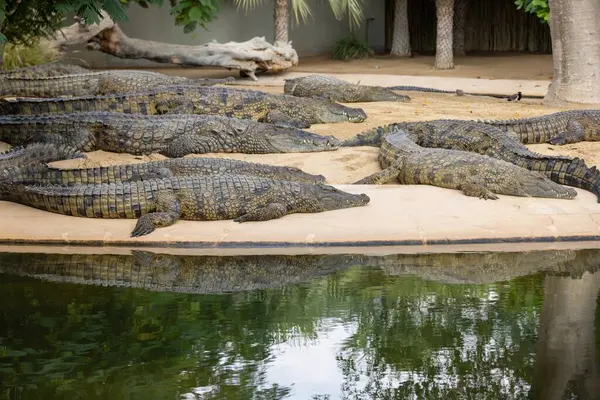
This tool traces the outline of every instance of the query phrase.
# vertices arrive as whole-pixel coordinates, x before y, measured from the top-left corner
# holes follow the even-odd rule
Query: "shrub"
[[[5,44],[2,62],[2,69],[7,70],[36,65],[51,62],[57,60],[56,55],[45,51],[38,42],[37,42],[29,46],[9,43]]]
[[[354,34],[350,33],[350,34],[336,42],[333,48],[333,58],[342,60],[357,59],[365,58],[370,56],[374,53],[369,47],[367,43],[357,38]]]

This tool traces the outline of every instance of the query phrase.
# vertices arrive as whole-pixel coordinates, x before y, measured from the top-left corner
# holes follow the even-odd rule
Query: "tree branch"
[[[52,39],[46,40],[48,48],[58,53],[63,53],[70,47],[78,44],[87,43],[87,48],[125,59],[145,59],[161,63],[168,63],[186,67],[221,67],[229,69],[236,69],[256,80],[255,72],[280,72],[298,64],[298,55],[292,47],[291,42],[275,46],[267,42],[264,37],[256,37],[245,42],[234,42],[220,43],[213,41],[203,45],[196,46],[180,45],[137,39],[126,36],[120,28],[104,11],[102,21],[97,24],[87,25],[81,20],[70,26],[57,31]]]

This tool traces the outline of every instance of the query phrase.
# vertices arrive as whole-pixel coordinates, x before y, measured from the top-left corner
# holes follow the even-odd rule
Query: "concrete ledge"
[[[50,213],[9,202],[0,202],[0,217],[3,222],[0,232],[0,244],[38,244],[155,247],[218,248],[297,247],[369,247],[373,246],[485,244],[494,243],[538,243],[596,241],[600,241],[600,205],[593,194],[579,189],[576,200],[564,200],[525,198],[502,196],[495,201],[467,197],[458,191],[423,185],[335,185],[341,189],[355,193],[366,193],[372,198],[368,206],[313,214],[294,214],[277,220],[239,224],[232,221],[179,221],[174,226],[159,229],[150,235],[139,238],[130,238],[129,234],[135,224],[135,220],[105,220],[71,217]]]
[[[359,83],[365,85],[392,86],[404,85],[411,86],[420,86],[453,91],[459,89],[469,93],[510,95],[520,91],[526,96],[537,96],[542,97],[546,95],[550,81],[546,80],[524,80],[502,79],[483,79],[454,77],[428,76],[389,75],[383,74],[326,74],[352,83]],[[257,82],[247,79],[238,79],[235,85],[246,86],[284,86],[284,79],[289,79],[316,74],[325,75],[320,73],[288,72],[275,75],[260,75]]]

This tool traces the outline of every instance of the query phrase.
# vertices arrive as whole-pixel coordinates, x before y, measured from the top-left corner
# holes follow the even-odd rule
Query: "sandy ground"
[[[335,73],[389,74],[421,76],[462,77],[494,79],[523,79],[550,80],[553,74],[552,55],[507,53],[482,56],[455,57],[455,69],[442,71],[434,69],[434,56],[416,56],[409,58],[394,57],[388,55],[376,56],[362,60],[338,61],[326,56],[307,57],[301,59],[299,64],[293,71],[298,72]]]
[[[379,74],[476,78],[491,79],[510,79],[551,80],[553,74],[552,55],[523,54],[519,53],[504,53],[498,54],[455,57],[455,68],[450,70],[437,70],[433,68],[434,62],[434,56],[416,56],[408,58],[394,57],[388,55],[374,56],[366,59],[345,61],[334,60],[328,55],[301,58],[298,66],[291,68],[290,72],[361,74]],[[175,68],[153,69],[161,72],[187,76],[233,76],[237,78],[239,74],[235,71],[228,71],[223,69],[203,68]]]
[[[544,106],[538,100],[525,100],[519,103],[514,103],[487,97],[460,97],[444,94],[425,94],[410,92],[412,101],[408,103],[379,102],[375,103],[356,103],[350,106],[363,108],[368,113],[368,119],[362,123],[317,124],[307,130],[326,135],[332,135],[341,139],[349,138],[356,134],[383,124],[401,121],[414,121],[443,118],[458,119],[476,119],[480,118],[499,119],[518,118],[551,113],[562,109]],[[359,147],[357,148],[345,148],[329,152],[255,155],[249,154],[209,154],[204,156],[238,159],[248,161],[297,167],[311,173],[324,175],[330,184],[347,184],[352,183],[380,169],[377,159],[378,149],[373,147]],[[61,167],[86,167],[155,160],[166,158],[157,154],[141,157],[97,151],[88,154],[88,160],[68,160],[52,164]],[[527,146],[537,152],[547,154],[557,154],[581,157],[590,165],[598,165],[600,161],[600,143],[584,142],[563,146],[554,146],[543,144]],[[282,93],[282,87],[257,87],[257,89],[275,93]],[[8,148],[5,144],[0,144],[0,150]]]

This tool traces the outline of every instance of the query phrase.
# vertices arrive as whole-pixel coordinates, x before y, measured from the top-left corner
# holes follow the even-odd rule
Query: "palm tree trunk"
[[[454,47],[454,54],[458,56],[462,56],[466,54],[465,45],[466,16],[469,0],[455,0],[454,31],[453,45]]]
[[[600,104],[600,49],[600,3],[596,0],[580,0],[576,2],[569,0],[548,0],[551,12],[549,21],[552,43],[554,73],[552,82],[543,103],[554,105],[559,105],[569,102],[593,104]]]
[[[437,30],[435,68],[438,69],[450,69],[454,68],[453,51],[453,34],[454,0],[436,0]]]
[[[289,17],[288,0],[275,0],[274,15],[274,23],[275,29],[274,36],[274,45],[277,46],[279,42],[286,44],[289,42],[288,36],[289,30]]]
[[[394,24],[392,42],[392,46],[390,54],[396,56],[410,57],[411,55],[409,27],[407,8],[408,0],[395,0],[394,20]]]

